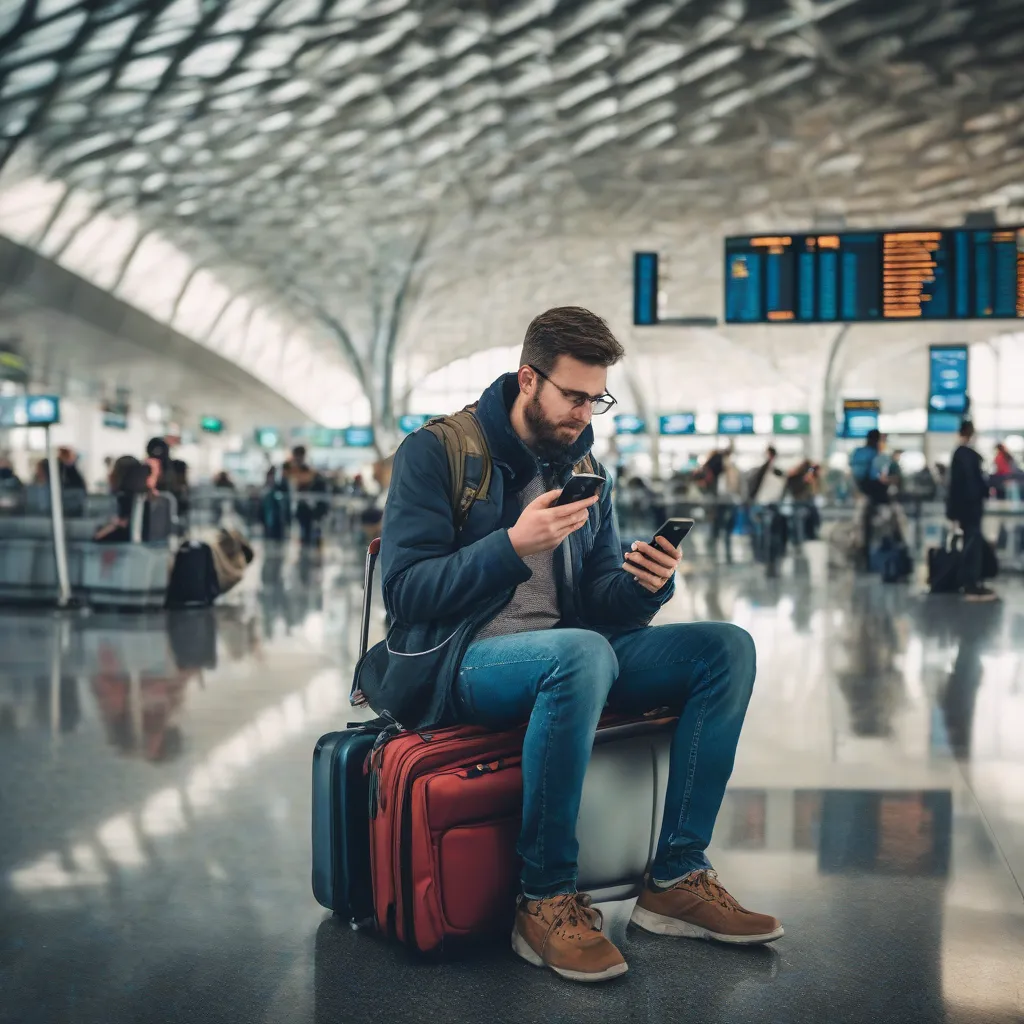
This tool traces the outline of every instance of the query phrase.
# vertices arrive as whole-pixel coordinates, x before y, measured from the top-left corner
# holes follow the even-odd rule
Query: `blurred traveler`
[[[86,483],[77,465],[77,455],[70,447],[63,447],[58,448],[57,456],[59,468],[61,488],[69,490],[86,490]]]
[[[235,491],[236,489],[234,482],[227,471],[221,470],[215,477],[212,484],[215,488]]]
[[[960,444],[952,456],[946,512],[948,518],[958,524],[964,535],[960,583],[964,598],[969,601],[991,601],[997,599],[997,595],[982,584],[985,541],[981,530],[985,498],[989,489],[982,467],[982,459],[973,446],[975,435],[973,423],[965,419],[959,430]]]
[[[720,467],[715,475],[715,506],[712,524],[712,547],[716,555],[719,536],[724,536],[724,546],[727,564],[733,564],[732,538],[737,522],[738,508],[746,502],[747,496],[744,478],[735,464],[733,447],[715,453],[712,457],[720,459]]]
[[[995,475],[1001,477],[1008,477],[1014,475],[1017,471],[1016,463],[1012,455],[1004,443],[997,444],[994,462],[995,470]]]
[[[493,727],[529,720],[523,751],[523,809],[518,850],[522,857],[521,889],[512,941],[518,956],[573,980],[598,981],[624,974],[627,964],[601,927],[601,917],[576,889],[579,856],[575,828],[597,723],[605,706],[633,716],[664,705],[678,712],[661,834],[650,874],[631,918],[639,927],[661,935],[698,935],[743,944],[770,942],[783,933],[777,919],[744,911],[720,884],[705,854],[731,770],[754,679],[755,649],[749,634],[733,624],[716,622],[647,625],[672,594],[681,553],[670,545],[635,543],[624,559],[608,486],[593,498],[561,506],[554,504],[576,466],[609,478],[590,454],[595,438],[590,419],[615,404],[606,390],[608,370],[624,353],[604,320],[577,306],[548,310],[529,324],[517,372],[501,376],[480,397],[468,425],[464,416],[445,418],[455,438],[474,432],[489,454],[492,473],[487,500],[473,503],[463,516],[460,496],[453,496],[446,448],[429,428],[408,435],[396,455],[381,545],[382,582],[393,631],[365,657],[356,683],[379,713],[386,711],[410,728],[452,720]]]
[[[0,486],[9,487],[22,487],[21,482],[14,471],[12,463],[8,457],[4,456],[0,456]]]
[[[879,430],[873,429],[868,433],[864,445],[852,452],[850,456],[851,474],[858,489],[867,499],[867,506],[864,510],[863,527],[863,552],[862,561],[865,568],[869,564],[875,511],[880,506],[889,504],[889,460],[884,453],[886,439]]]
[[[777,456],[777,449],[773,446],[767,446],[764,462],[751,473],[749,484],[749,496],[751,501],[758,504],[778,502],[784,493],[785,483],[785,474],[776,466]]]
[[[307,449],[303,446],[297,446],[293,449],[291,458],[285,465],[285,475],[297,498],[296,507],[296,516],[300,530],[300,542],[303,547],[319,547],[321,543],[320,523],[330,508],[323,497],[327,491],[326,479],[307,463]]]
[[[116,460],[111,469],[109,480],[110,493],[115,497],[115,514],[112,520],[98,530],[94,536],[95,541],[107,543],[122,543],[131,541],[131,519],[135,498],[140,495],[145,495],[148,488],[148,468],[133,456],[124,456]],[[143,509],[142,540],[148,537],[148,504]]]

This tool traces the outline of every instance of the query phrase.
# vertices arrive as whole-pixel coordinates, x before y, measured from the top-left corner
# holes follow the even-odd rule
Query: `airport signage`
[[[256,429],[255,434],[255,441],[258,446],[266,450],[273,450],[281,447],[281,432],[277,428],[267,427],[261,427]]]
[[[8,428],[15,427],[31,427],[50,426],[60,422],[60,397],[49,395],[19,395],[0,397],[0,427]]]
[[[224,422],[220,418],[206,416],[201,418],[200,423],[200,428],[202,432],[213,434],[219,434],[223,432],[225,428]]]
[[[362,448],[372,447],[374,443],[374,431],[372,426],[352,426],[344,429],[343,433],[344,443],[345,447]]]
[[[928,406],[929,413],[950,413],[962,415],[967,411],[968,367],[968,350],[966,345],[936,345],[930,347],[929,393]]]
[[[773,417],[773,433],[777,435],[810,435],[810,415],[806,413],[776,413]]]
[[[424,426],[433,417],[422,414],[407,414],[399,417],[398,422],[399,430],[404,434],[410,434]]]
[[[718,413],[717,431],[718,435],[747,435],[754,434],[754,417],[752,413]]]
[[[647,431],[646,423],[643,418],[634,414],[619,414],[614,417],[616,435],[634,435],[645,434]]]
[[[881,402],[877,399],[852,399],[844,401],[843,406],[842,436],[848,438],[865,438],[871,430],[878,429]]]
[[[694,434],[696,430],[696,418],[694,413],[678,413],[660,416],[659,421],[659,433],[663,436],[677,436]]]
[[[634,257],[634,305],[633,324],[639,326],[652,326],[659,323],[658,303],[659,299],[659,255],[655,252],[635,252]]]

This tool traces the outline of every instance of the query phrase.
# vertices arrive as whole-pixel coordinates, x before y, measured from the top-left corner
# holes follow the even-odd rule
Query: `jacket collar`
[[[510,422],[510,411],[519,392],[517,374],[509,373],[498,378],[482,395],[475,411],[487,441],[492,460],[506,468],[516,489],[520,489],[548,464],[542,464],[517,435]],[[566,462],[550,463],[550,468],[557,474],[570,469],[590,452],[594,439],[592,426],[588,425],[568,452]]]

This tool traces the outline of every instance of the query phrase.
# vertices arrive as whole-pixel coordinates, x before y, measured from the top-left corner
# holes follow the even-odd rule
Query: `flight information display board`
[[[725,321],[731,323],[811,323],[1024,318],[1024,227],[999,227],[745,236],[725,238]]]

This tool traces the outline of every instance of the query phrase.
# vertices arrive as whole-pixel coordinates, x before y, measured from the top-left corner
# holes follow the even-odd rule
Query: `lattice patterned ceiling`
[[[550,0],[125,0],[85,3],[0,1],[0,130],[14,159],[6,175],[36,172],[88,194],[93,209],[135,216],[239,289],[259,288],[294,322],[339,346],[380,404],[389,401],[388,356],[407,353],[406,378],[476,347],[514,342],[531,313],[549,301],[588,301],[621,326],[628,321],[629,252],[638,245],[656,245],[673,256],[673,288],[686,312],[719,312],[720,235],[744,227],[806,225],[814,215],[842,215],[850,222],[957,221],[965,209],[989,207],[1010,218],[1024,207],[1024,4],[1019,0]],[[64,246],[39,234],[42,251]]]

